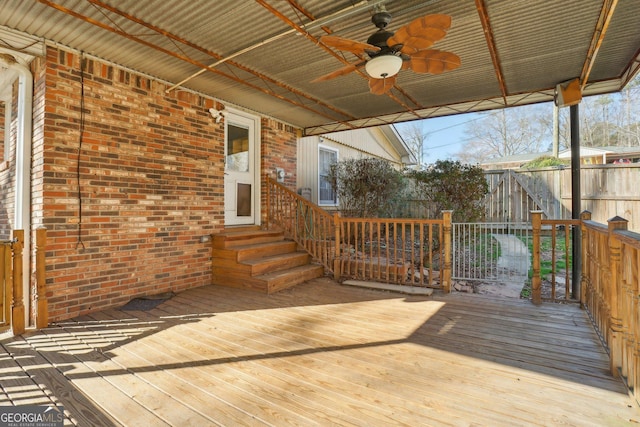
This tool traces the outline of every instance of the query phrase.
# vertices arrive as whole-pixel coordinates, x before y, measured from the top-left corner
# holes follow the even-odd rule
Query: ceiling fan
[[[386,93],[395,85],[397,72],[404,69],[410,69],[417,73],[438,74],[458,68],[461,62],[459,57],[455,54],[430,48],[435,42],[444,38],[451,25],[451,17],[443,14],[433,14],[417,18],[394,33],[385,29],[391,20],[391,14],[381,9],[373,15],[371,20],[378,30],[368,38],[366,43],[333,36],[324,36],[320,38],[320,42],[329,47],[353,53],[361,58],[365,58],[316,79],[312,82],[324,81],[347,74],[364,66],[365,70],[369,77],[369,85],[371,93],[379,95]]]

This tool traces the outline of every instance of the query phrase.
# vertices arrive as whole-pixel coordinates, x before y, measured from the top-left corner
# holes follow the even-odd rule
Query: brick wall
[[[80,59],[78,55],[48,47],[46,60],[35,65],[33,198],[34,226],[44,225],[48,228],[47,261],[47,286],[51,321],[60,320],[91,311],[125,303],[134,296],[182,290],[211,282],[210,243],[201,243],[199,237],[220,231],[224,226],[223,158],[224,154],[224,125],[215,123],[208,112],[215,101],[184,91],[165,93],[166,85],[119,68],[92,60],[84,60],[84,117],[81,117],[81,84]],[[263,120],[262,148],[265,168],[286,161],[295,180],[295,130],[271,120]]]

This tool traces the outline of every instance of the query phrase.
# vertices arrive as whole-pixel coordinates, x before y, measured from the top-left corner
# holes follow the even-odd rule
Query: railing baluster
[[[36,292],[35,296],[36,310],[36,327],[39,329],[46,328],[49,322],[48,317],[48,305],[46,291],[46,270],[45,254],[47,229],[44,227],[39,227],[36,231]]]

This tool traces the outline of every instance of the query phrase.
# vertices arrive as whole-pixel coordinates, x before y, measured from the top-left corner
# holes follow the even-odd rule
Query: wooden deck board
[[[608,358],[584,313],[577,306],[544,304],[541,308],[519,300],[493,300],[484,296],[455,294],[426,297],[404,295],[340,286],[324,278],[271,295],[224,287],[209,286],[182,292],[149,312],[109,310],[66,321],[34,334],[3,341],[0,350],[0,373],[12,375],[2,381],[0,404],[12,404],[60,402],[69,414],[68,425],[264,425],[278,426],[471,425],[509,426],[568,425],[582,426],[637,425],[640,413],[620,382],[608,373]]]

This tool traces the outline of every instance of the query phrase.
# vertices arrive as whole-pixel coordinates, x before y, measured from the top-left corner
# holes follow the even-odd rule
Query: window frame
[[[318,205],[321,206],[333,207],[338,206],[338,198],[334,189],[332,191],[334,198],[330,201],[321,199],[321,185],[323,181],[322,178],[321,155],[321,151],[333,153],[335,156],[335,163],[339,162],[339,150],[333,147],[327,146],[328,145],[318,144],[318,161],[317,159],[318,168],[317,174],[318,180],[317,188],[318,194]]]

